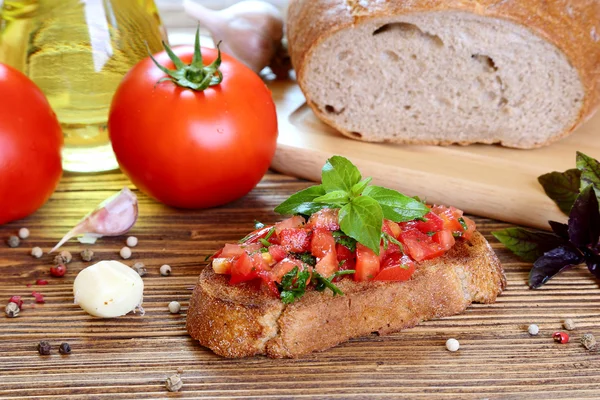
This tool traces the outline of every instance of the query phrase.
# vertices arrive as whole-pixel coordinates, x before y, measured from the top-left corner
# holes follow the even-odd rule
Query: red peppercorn
[[[554,340],[559,343],[564,344],[569,342],[569,336],[567,333],[559,332],[555,332],[553,335]]]
[[[20,308],[22,308],[23,302],[23,301],[21,298],[21,296],[13,296],[9,299],[9,303],[12,302],[16,304]]]
[[[61,277],[65,275],[67,271],[67,269],[65,265],[63,264],[59,264],[50,268],[50,274],[55,277]]]
[[[48,283],[48,281],[44,279],[37,279],[36,281],[36,285],[47,285]]]

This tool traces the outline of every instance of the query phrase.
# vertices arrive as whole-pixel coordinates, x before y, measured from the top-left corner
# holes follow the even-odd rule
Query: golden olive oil
[[[63,151],[63,166],[68,171],[99,171],[117,168],[109,141],[107,129],[107,119],[112,97],[123,76],[139,61],[148,55],[148,49],[153,53],[162,49],[161,40],[167,40],[153,0],[4,0],[0,18],[0,61],[19,69],[30,77],[46,95],[62,126],[65,139],[65,147]]]

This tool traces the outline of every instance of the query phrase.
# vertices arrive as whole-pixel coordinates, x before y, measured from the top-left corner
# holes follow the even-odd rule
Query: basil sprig
[[[332,156],[326,163],[322,170],[322,184],[310,187],[293,195],[277,207],[275,211],[283,215],[298,214],[309,216],[324,208],[339,208],[339,222],[342,232],[347,236],[359,242],[379,254],[380,250],[381,232],[384,218],[397,222],[404,222],[421,218],[430,211],[428,207],[418,200],[404,195],[396,191],[383,187],[370,185],[371,178],[363,179],[358,169],[346,158],[339,156]]]
[[[585,262],[590,272],[600,279],[600,215],[598,194],[600,194],[600,162],[582,153],[577,152],[576,164],[578,169],[571,169],[564,172],[553,172],[543,175],[538,178],[546,193],[569,218],[568,224],[552,221],[548,221],[553,233],[527,230],[522,228],[509,228],[492,234],[509,249],[524,260],[533,263],[529,278],[529,287],[538,288],[560,272],[568,268]]]

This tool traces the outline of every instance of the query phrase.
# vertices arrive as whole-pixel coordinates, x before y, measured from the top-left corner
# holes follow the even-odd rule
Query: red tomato
[[[268,226],[270,227],[264,227],[256,230],[246,236],[246,239],[244,243],[248,244],[257,242],[259,240],[266,237],[272,227]]]
[[[355,281],[363,281],[372,280],[379,273],[380,267],[380,262],[379,258],[372,250],[361,244],[357,242],[357,247],[356,252],[357,256],[356,263],[354,278]]]
[[[462,237],[468,240],[469,240],[473,237],[472,236],[476,229],[476,225],[474,221],[467,217],[463,217],[464,221],[467,226],[467,230],[463,233]]]
[[[338,271],[338,263],[336,255],[335,250],[328,253],[316,263],[315,269],[318,273],[325,277],[329,277]]]
[[[311,251],[312,255],[318,258],[322,258],[327,254],[331,252],[335,253],[336,242],[332,234],[329,230],[322,228],[313,229],[313,233],[311,241]]]
[[[285,275],[296,267],[303,269],[302,262],[296,259],[286,258],[274,266],[271,271],[272,277],[274,281],[280,283],[284,275]]]
[[[231,269],[231,273],[230,284],[235,284],[251,280],[257,277],[257,271],[250,256],[244,252],[234,263]]]
[[[280,232],[279,237],[281,246],[288,252],[293,252],[300,253],[310,251],[310,240],[311,232],[307,230],[303,229],[285,229]]]
[[[279,245],[271,245],[269,248],[269,253],[272,257],[275,262],[279,262],[287,257],[287,253],[283,247]]]
[[[222,82],[203,91],[196,91],[178,86],[170,81],[158,82],[166,76],[148,57],[141,61],[124,77],[113,98],[109,115],[108,127],[113,148],[122,170],[138,188],[163,203],[180,208],[205,208],[224,204],[243,196],[255,187],[267,170],[274,155],[277,136],[277,116],[271,93],[262,80],[248,68],[233,58],[223,54],[220,70],[224,76]],[[187,64],[191,63],[194,51],[190,45],[172,49]],[[159,63],[173,71],[174,65],[164,51],[154,56]],[[202,48],[204,64],[212,63],[217,57],[217,50]]]
[[[339,209],[331,209],[325,208],[311,215],[307,224],[307,227],[312,229],[319,228],[323,228],[331,231],[335,231],[340,229],[338,219]]]
[[[400,235],[400,240],[404,245],[405,252],[417,261],[421,261],[435,258],[444,254],[445,250],[437,243],[434,242],[431,237],[417,230],[411,229],[413,230],[403,231]]]
[[[244,249],[242,249],[241,245],[237,244],[225,244],[225,245],[218,256],[219,257],[227,258],[232,257],[236,257],[241,255],[244,253]]]
[[[398,223],[388,220],[384,220],[383,227],[382,231],[392,236],[392,237],[397,238],[401,231],[401,229]]]
[[[416,229],[423,233],[436,232],[442,230],[444,227],[444,221],[436,213],[430,212],[424,216],[425,221],[417,220],[401,224],[402,229],[407,230],[412,229]]]
[[[453,247],[455,243],[455,239],[452,232],[448,230],[443,230],[436,233],[436,234],[432,236],[433,241],[439,244],[444,251],[446,251]]]
[[[38,87],[25,75],[9,66],[0,63],[0,224],[26,217],[34,212],[46,202],[54,191],[62,175],[61,150],[63,143],[63,135],[56,117],[44,95]]]
[[[282,230],[287,229],[299,228],[303,226],[305,224],[305,220],[303,217],[299,216],[294,216],[292,217],[287,219],[276,224],[275,227],[275,232],[278,236]]]
[[[379,281],[404,281],[409,280],[412,276],[415,270],[415,264],[412,262],[405,264],[397,265],[382,269],[380,273],[376,276],[374,280]]]
[[[434,212],[443,220],[443,228],[452,232],[462,232],[463,228],[458,219],[463,215],[462,211],[457,209],[453,207],[440,206],[436,206],[431,210]]]
[[[354,270],[356,262],[356,253],[349,250],[346,246],[337,243],[336,247],[336,251],[339,269],[342,270]]]

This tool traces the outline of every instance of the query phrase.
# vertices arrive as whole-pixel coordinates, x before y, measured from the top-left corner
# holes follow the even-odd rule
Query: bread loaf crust
[[[547,142],[538,144],[537,147],[549,144],[568,135],[595,113],[600,106],[600,3],[596,0],[521,0],[517,1],[495,0],[423,0],[417,1],[395,0],[373,1],[349,0],[291,0],[288,12],[288,22],[287,29],[290,57],[295,68],[298,82],[306,96],[305,85],[306,66],[312,51],[329,36],[338,31],[360,23],[366,19],[415,13],[442,11],[462,11],[481,16],[506,20],[523,26],[555,46],[563,53],[578,72],[585,91],[585,97],[576,122],[561,134],[552,136]],[[321,119],[350,137],[357,138],[336,124],[311,101],[307,95],[307,103]],[[456,142],[450,138],[448,141],[431,142],[410,140],[409,143],[430,144],[448,144]]]
[[[187,322],[188,331],[192,337],[218,354],[227,357],[241,357],[264,354],[274,358],[295,358],[311,352],[325,350],[351,338],[367,335],[373,332],[387,334],[417,325],[421,321],[453,315],[463,312],[473,302],[492,303],[505,287],[506,283],[500,262],[483,236],[477,232],[470,242],[459,239],[453,249],[440,258],[421,263],[410,282],[354,282],[347,278],[338,283],[345,296],[333,296],[327,292],[310,291],[293,304],[287,305],[250,285],[228,285],[226,276],[216,274],[208,267],[201,274],[190,303]]]

